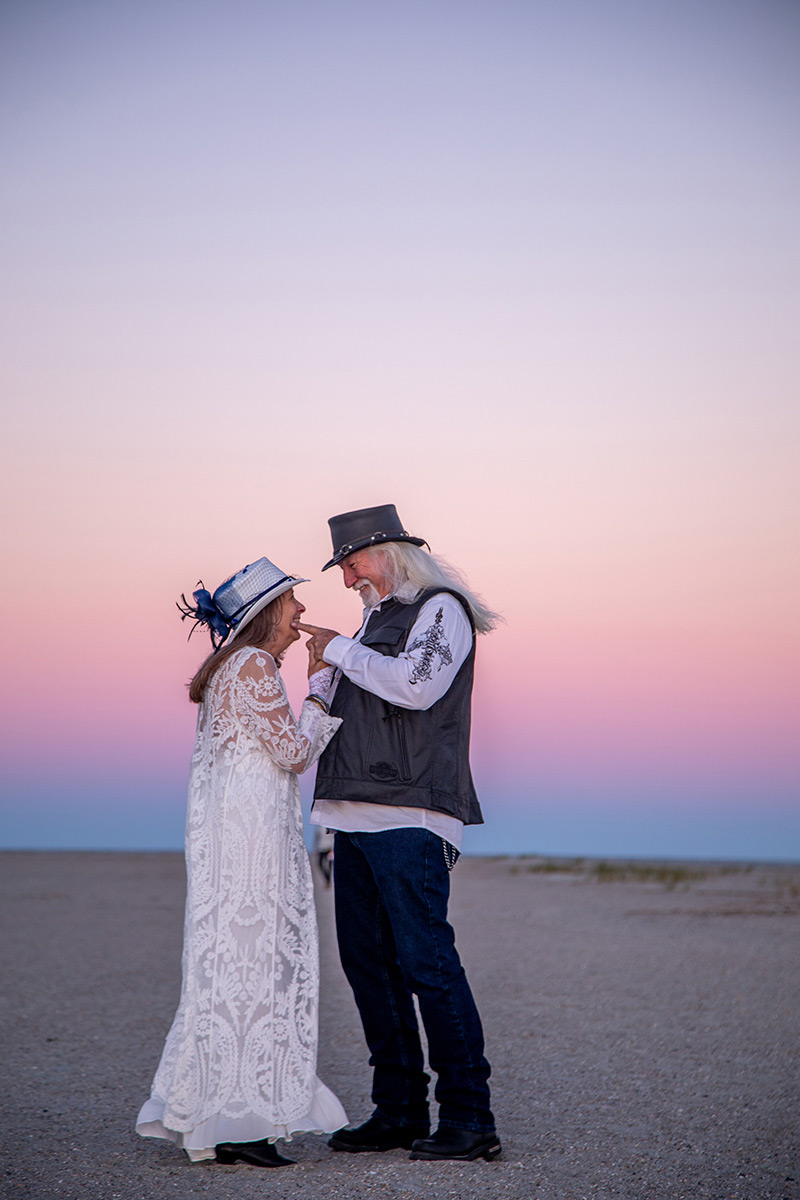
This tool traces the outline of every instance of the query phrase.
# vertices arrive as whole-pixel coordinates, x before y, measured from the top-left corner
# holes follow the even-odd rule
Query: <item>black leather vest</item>
[[[315,798],[337,801],[355,801],[426,808],[453,816],[468,824],[484,823],[469,767],[469,743],[475,651],[474,620],[462,597],[451,591],[464,607],[474,633],[471,649],[446,694],[426,711],[402,709],[353,684],[347,677],[341,674],[330,713],[343,719],[343,723],[320,758],[317,772]],[[450,589],[424,591],[412,604],[403,604],[391,598],[370,616],[361,644],[384,655],[397,657],[404,649],[421,607],[430,597]]]

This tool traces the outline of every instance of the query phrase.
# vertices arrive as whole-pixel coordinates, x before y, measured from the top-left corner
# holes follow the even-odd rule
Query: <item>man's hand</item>
[[[323,656],[325,649],[331,640],[340,635],[335,631],[298,622],[296,627],[300,630],[311,635],[306,645],[309,651],[310,665],[309,669],[312,674],[311,666],[318,664],[317,669],[326,666]]]

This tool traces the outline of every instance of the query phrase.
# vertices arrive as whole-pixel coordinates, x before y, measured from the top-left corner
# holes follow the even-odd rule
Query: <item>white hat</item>
[[[201,580],[193,595],[195,606],[190,606],[182,594],[183,606],[177,603],[183,619],[193,617],[195,622],[189,637],[200,623],[208,627],[214,649],[222,644],[231,633],[237,633],[271,602],[298,584],[309,580],[288,575],[277,567],[265,556],[241,570],[221,584],[212,595],[204,587]]]

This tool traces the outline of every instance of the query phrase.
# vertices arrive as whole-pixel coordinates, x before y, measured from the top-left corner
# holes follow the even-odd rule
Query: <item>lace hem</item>
[[[235,1118],[215,1115],[204,1121],[191,1131],[182,1132],[166,1128],[163,1123],[165,1104],[154,1096],[144,1104],[137,1119],[136,1130],[141,1136],[159,1138],[170,1141],[187,1152],[194,1162],[214,1157],[214,1147],[221,1142],[239,1143],[268,1139],[273,1141],[278,1139],[291,1140],[293,1134],[304,1132],[331,1133],[347,1124],[348,1118],[338,1098],[321,1080],[315,1078],[310,1107],[306,1113],[290,1120],[287,1124],[274,1124],[252,1112]]]

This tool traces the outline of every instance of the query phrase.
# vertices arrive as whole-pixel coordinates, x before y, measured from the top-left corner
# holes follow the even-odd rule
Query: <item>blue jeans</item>
[[[495,1131],[488,1084],[490,1067],[484,1055],[484,1041],[480,1018],[456,949],[453,931],[447,920],[449,877],[441,839],[426,829],[409,828],[367,833],[336,833],[334,855],[335,901],[338,940],[342,964],[358,1005],[374,1071],[372,1097],[377,1115],[398,1126],[428,1127],[428,1085],[412,994],[416,994],[428,1042],[430,1067],[438,1074],[435,1090],[441,1126],[489,1134]]]

